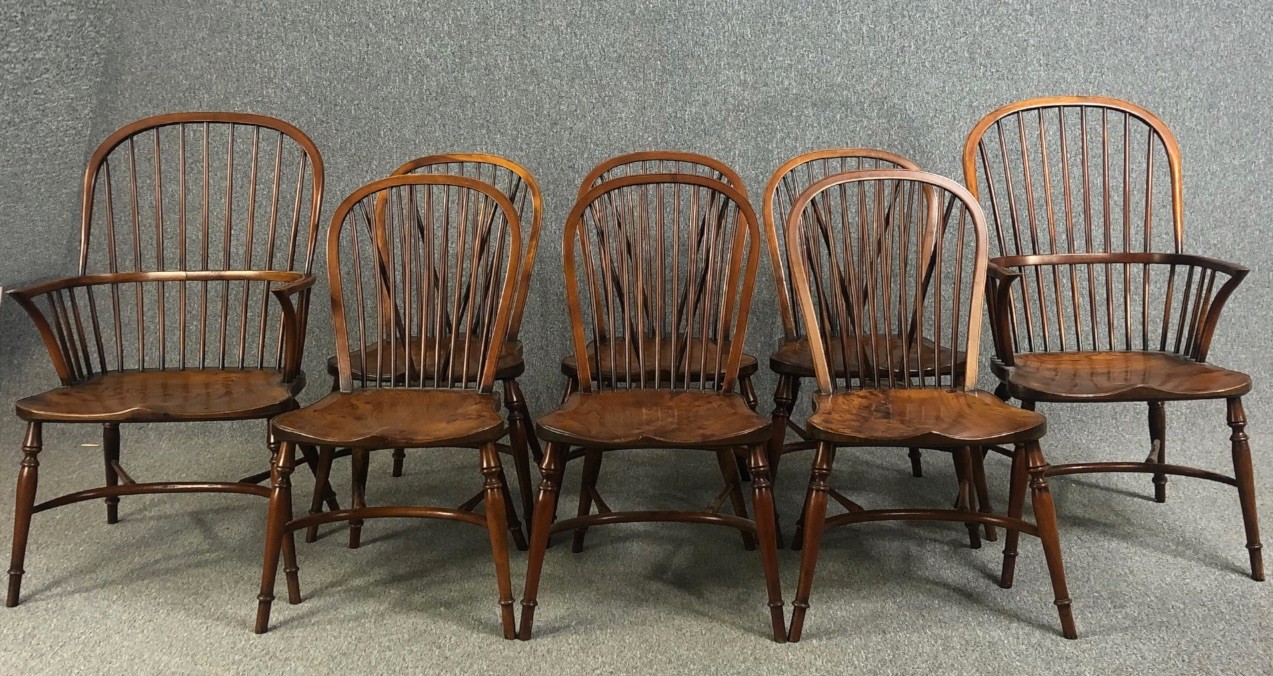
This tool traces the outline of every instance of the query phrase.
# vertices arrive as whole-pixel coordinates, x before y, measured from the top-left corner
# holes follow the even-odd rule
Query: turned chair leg
[[[508,525],[505,521],[507,507],[505,501],[508,491],[497,448],[493,442],[480,446],[481,472],[484,478],[486,509],[485,516],[497,578],[503,638],[513,640],[516,636],[508,545],[507,540]]]
[[[285,529],[291,512],[291,487],[290,478],[294,463],[294,444],[286,441],[274,456],[271,471],[271,492],[267,515],[262,574],[255,628],[257,635],[268,631],[271,606],[274,599],[274,590],[281,553],[286,555],[288,534]],[[294,603],[299,602],[299,586],[294,569],[288,578],[289,600]],[[284,567],[295,569],[294,546],[291,557]],[[296,595],[291,594],[295,587]]]
[[[585,458],[582,472],[577,513],[579,517],[590,515],[593,501],[593,492],[595,491],[603,459],[603,453],[601,449],[590,448],[585,450]],[[571,551],[578,554],[583,551],[585,537],[588,529],[585,527],[574,530]]]
[[[1022,518],[1025,493],[1027,487],[1028,477],[1026,472],[1025,449],[1023,445],[1016,445],[1012,456],[1010,488],[1007,516],[1014,519]],[[1018,555],[1019,531],[1007,527],[999,587],[1006,589],[1013,587],[1016,560]]]
[[[799,392],[800,380],[794,376],[781,375],[773,397],[774,406],[772,417],[772,435],[769,445],[769,463],[772,479],[776,481],[779,466],[790,418]],[[775,511],[775,528],[777,547],[784,547],[780,516]],[[798,549],[798,537],[792,541],[792,549]]]
[[[1049,573],[1064,637],[1068,639],[1077,639],[1077,634],[1063,564],[1055,508],[1046,477],[1047,466],[1037,440],[1025,443],[1025,458],[1030,479],[1032,506]]]
[[[805,517],[801,562],[788,639],[789,643],[800,641],[805,616],[809,607],[809,597],[826,519],[826,511],[829,486],[828,482],[836,449],[832,443],[824,442],[818,444],[815,454],[809,487],[806,498],[804,511]]]
[[[972,477],[976,494],[978,511],[983,514],[993,514],[992,505],[987,478],[986,478],[984,461],[989,451],[984,447],[978,447],[973,449],[971,453],[972,469]],[[984,527],[985,540],[992,542],[997,541],[997,530],[992,524],[986,523]]]
[[[116,467],[120,459],[120,433],[118,423],[103,423],[103,454],[105,470],[105,485],[110,488],[119,485],[119,477]],[[104,499],[107,515],[106,520],[108,524],[118,524],[118,506],[121,499],[117,496],[111,496]]]
[[[537,596],[548,539],[560,493],[560,488],[564,467],[564,446],[549,442],[546,447],[541,469],[542,480],[540,484],[534,519],[531,530],[531,539],[518,635],[519,640],[529,640],[532,635],[534,614],[537,603]]]
[[[922,454],[920,448],[913,447],[909,449],[908,456],[911,462],[911,469],[913,477],[918,478],[923,478],[922,459]]]
[[[285,576],[287,583],[289,604],[297,604],[301,602],[295,544],[295,537],[293,531],[285,531],[283,536],[282,549]],[[287,471],[285,478],[289,487],[285,495],[285,506],[284,523],[290,522],[293,518],[293,509],[290,488],[290,475],[295,466],[295,443],[289,450],[289,456],[286,463]],[[283,449],[271,430],[267,436],[267,445],[270,451],[271,465],[271,473],[278,462]]]
[[[404,470],[404,464],[406,455],[404,448],[394,448],[392,452],[392,467],[391,476],[397,478],[403,476]]]
[[[748,518],[746,503],[741,488],[742,479],[737,467],[738,455],[731,449],[721,449],[716,451],[718,463],[722,478],[729,489],[729,496],[734,514],[741,518]],[[752,533],[740,530],[744,549],[751,552],[756,549],[756,539]],[[768,492],[770,502],[772,502],[771,488]],[[768,472],[766,461],[766,472]]]
[[[1265,580],[1256,503],[1256,492],[1248,436],[1245,431],[1246,417],[1240,396],[1227,399],[1227,420],[1232,432],[1231,436],[1232,454],[1246,537],[1249,554],[1252,580],[1260,581]]]
[[[749,467],[752,480],[754,506],[756,515],[755,520],[763,570],[766,583],[773,640],[779,643],[786,642],[785,614],[779,572],[773,503],[772,486],[766,445],[758,444],[750,448],[750,460]],[[726,460],[722,458],[722,469],[726,464]],[[745,518],[745,512],[737,514]]]
[[[24,565],[27,542],[33,511],[38,480],[38,455],[42,448],[42,422],[29,422],[22,446],[23,457],[21,461],[17,482],[13,540],[6,601],[6,607],[14,607],[19,604],[21,582],[24,572]]]
[[[321,513],[324,500],[324,493],[331,490],[329,482],[335,448],[323,446],[318,449],[315,471],[315,487],[309,512],[312,515]],[[315,542],[317,538],[319,525],[315,524],[308,527],[305,536],[305,542],[310,543]]]
[[[1165,443],[1166,425],[1165,406],[1163,401],[1151,401],[1148,405],[1148,424],[1151,441],[1151,450],[1146,462],[1166,464],[1167,460]],[[1152,480],[1154,487],[1154,500],[1160,504],[1166,502],[1167,475],[1162,473],[1154,473]]]
[[[508,418],[510,447],[518,483],[519,493],[523,516],[528,525],[533,517],[534,498],[531,485],[530,462],[528,443],[534,436],[529,416],[526,412],[524,401],[520,400],[520,392],[517,388],[515,381],[507,380],[503,382],[504,401]],[[519,549],[526,548],[519,545]]]
[[[959,487],[955,507],[959,511],[972,512],[972,464],[970,447],[964,446],[953,450],[952,455]],[[968,532],[969,544],[971,549],[981,549],[980,526],[974,521],[964,522]]]
[[[528,547],[528,543],[522,529],[521,523],[518,517],[507,479],[502,466],[499,466],[499,473],[505,524],[508,531],[512,536],[515,547],[520,551],[525,551]],[[491,510],[491,504],[486,507]]]
[[[360,509],[366,507],[365,496],[369,465],[369,450],[354,448],[351,454],[352,490],[351,509]],[[364,519],[351,519],[349,523],[349,548],[354,549],[359,548],[361,543],[361,530],[364,523]]]

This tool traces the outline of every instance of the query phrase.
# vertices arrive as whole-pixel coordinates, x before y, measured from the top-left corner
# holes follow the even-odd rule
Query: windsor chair
[[[7,606],[17,606],[32,515],[85,500],[105,499],[108,524],[118,523],[120,496],[159,493],[217,492],[267,496],[270,491],[252,476],[235,482],[138,482],[125,471],[120,460],[120,425],[134,423],[263,420],[297,407],[294,397],[304,386],[301,362],[312,277],[310,273],[323,184],[323,162],[312,141],[294,126],[267,116],[233,113],[174,113],[137,120],[110,135],[90,157],[83,180],[79,274],[10,292],[31,317],[46,347],[62,386],[16,402],[16,415],[27,423],[18,485]],[[35,503],[43,426],[47,423],[90,423],[102,425],[105,485]],[[291,541],[285,543],[289,569],[295,566]],[[266,446],[277,455],[277,440],[269,438]]]
[[[546,444],[538,502],[535,511],[519,638],[530,639],[545,551],[550,534],[596,525],[644,521],[703,523],[738,529],[749,540],[758,540],[766,581],[774,640],[783,642],[785,630],[774,534],[773,505],[767,455],[770,421],[754,411],[734,389],[743,357],[742,346],[758,261],[758,223],[742,191],[698,174],[640,174],[609,180],[586,191],[576,203],[566,223],[563,254],[567,298],[579,389],[568,394],[560,408],[537,421],[537,433]],[[570,446],[609,453],[622,449],[673,448],[715,451],[723,473],[734,467],[730,455],[735,447],[748,448],[756,519],[748,518],[735,473],[705,511],[614,511],[597,499],[599,512],[552,523]],[[719,513],[724,502],[732,498],[733,516]]]
[[[496,445],[507,432],[495,388],[518,291],[523,239],[516,208],[499,189],[473,178],[441,174],[397,175],[368,184],[352,193],[335,212],[328,237],[327,260],[336,336],[339,388],[317,403],[275,418],[271,429],[283,445],[274,466],[256,631],[263,634],[267,629],[279,557],[289,534],[315,524],[389,517],[433,518],[474,524],[487,528],[495,564],[504,637],[513,639],[515,629],[506,530],[521,536]],[[357,486],[351,508],[292,518],[290,479],[298,446],[355,448],[355,464],[365,465],[371,450],[399,448],[477,448],[483,484],[476,496],[455,508],[424,506],[367,506]],[[298,581],[294,572],[288,576],[289,602],[300,603]],[[383,347],[380,360],[367,358],[373,345]],[[473,511],[485,501],[485,514]]]
[[[796,316],[792,300],[794,293],[785,260],[784,229],[796,198],[808,187],[825,177],[851,170],[882,169],[920,169],[913,162],[897,154],[869,148],[839,148],[809,152],[790,159],[776,170],[766,187],[762,213],[783,333],[780,346],[770,357],[770,369],[779,376],[773,399],[773,437],[770,450],[771,471],[775,476],[783,454],[813,448],[817,445],[790,416],[798,399],[802,380],[815,377],[808,341]],[[982,454],[974,453],[973,462],[977,503],[982,511],[991,512]],[[846,371],[844,362],[835,360],[836,377],[861,378],[861,366],[850,360]],[[910,457],[913,477],[922,477],[921,448],[910,448]],[[792,549],[800,550],[802,528],[798,526],[792,542]],[[986,538],[992,541],[998,538],[992,525],[985,524]],[[788,428],[798,436],[798,442],[785,443]],[[827,349],[834,361],[840,352],[834,345]],[[898,349],[899,335],[886,338]],[[853,350],[847,350],[850,359],[854,356]],[[937,349],[932,344],[925,349]]]
[[[582,198],[589,190],[608,181],[627,176],[657,173],[698,175],[722,182],[736,189],[746,198],[746,191],[742,181],[735,171],[721,161],[701,154],[673,151],[643,151],[614,157],[596,166],[581,183],[577,198]],[[604,456],[600,449],[581,449],[566,452],[571,458],[584,457],[577,515],[584,516],[590,513],[595,502],[605,503],[597,486]],[[757,410],[758,402],[752,378],[758,369],[758,360],[744,352],[740,362],[738,381],[741,393],[750,408]],[[736,455],[736,470],[728,466],[730,450],[724,449],[719,452],[720,469],[726,482],[738,483],[749,479],[746,456]],[[564,398],[578,389],[577,359],[573,354],[562,359],[561,371],[568,378]],[[583,550],[587,529],[581,528],[573,533],[572,551],[578,553]],[[708,363],[715,363],[712,351],[719,348],[709,344]],[[660,364],[670,364],[670,357],[665,353],[660,360]],[[601,349],[600,359],[609,359],[609,350]],[[594,355],[595,345],[588,346],[590,358]],[[735,499],[742,500],[740,485]],[[653,349],[654,345],[644,345],[645,350]],[[664,344],[661,349],[671,349],[670,344]],[[745,546],[750,546],[750,540],[744,539]]]
[[[1165,502],[1168,475],[1201,478],[1237,487],[1253,580],[1264,580],[1253,474],[1242,397],[1252,389],[1248,375],[1207,363],[1208,353],[1223,305],[1249,271],[1244,266],[1184,253],[1181,155],[1175,136],[1159,118],[1133,103],[1102,97],[1047,97],[1012,103],[984,117],[968,136],[963,157],[965,180],[974,196],[984,193],[995,232],[996,263],[1013,274],[991,281],[999,301],[991,304],[995,350],[992,371],[1002,381],[996,393],[1032,409],[1037,403],[1146,402],[1151,449],[1144,462],[1078,462],[1052,466],[1049,475],[1113,472],[1151,473],[1156,502]],[[1218,399],[1226,400],[1234,477],[1167,462],[1165,402]],[[1018,277],[1021,283],[1014,289],[1007,285]]]
[[[975,198],[951,180],[932,174],[907,170],[879,169],[845,172],[816,181],[793,202],[785,233],[794,291],[803,318],[818,388],[805,429],[817,443],[805,505],[806,517],[802,558],[788,641],[800,640],[824,529],[850,524],[888,520],[963,521],[973,537],[979,524],[993,523],[1010,531],[1003,567],[1003,586],[1010,586],[1016,555],[1016,533],[1025,532],[1042,540],[1064,636],[1076,637],[1062,562],[1054,508],[1047,481],[1047,466],[1039,445],[1047,421],[1035,412],[1013,407],[977,388],[976,358],[961,362],[959,355],[977,355],[987,263],[985,222]],[[959,470],[959,495],[955,509],[866,509],[829,486],[837,446],[952,448]],[[1006,517],[972,510],[970,459],[976,447],[1000,443],[1015,444],[1010,502]],[[1036,523],[1022,520],[1023,496],[1028,478]],[[828,497],[844,507],[846,512],[827,518]],[[838,364],[860,364],[857,378],[836,368]]]
[[[401,165],[392,175],[441,174],[464,176],[488,183],[503,192],[516,209],[520,223],[529,223],[527,239],[523,244],[524,254],[506,342],[498,363],[496,378],[500,382],[507,415],[510,443],[499,447],[511,455],[516,473],[524,517],[529,520],[534,503],[528,447],[536,462],[542,459],[542,453],[531,424],[532,419],[517,379],[525,372],[522,344],[518,337],[529,288],[542,220],[542,199],[539,186],[528,170],[505,158],[482,154],[442,154],[418,158]],[[334,458],[353,451],[333,452],[330,448],[319,451],[318,476],[325,485]],[[361,457],[355,457],[353,482],[360,493],[365,493],[367,465]],[[364,360],[372,364],[389,359],[386,344],[370,346]],[[401,378],[408,363],[401,354],[394,362],[398,370],[390,372],[388,362],[379,366],[391,378]],[[392,476],[401,477],[406,449],[394,448]],[[339,389],[338,358],[334,355],[328,359],[327,368],[333,379],[332,391]],[[412,353],[408,345],[418,339],[403,336],[400,325],[395,327],[398,350]],[[326,492],[319,487],[314,491],[310,514],[321,512]],[[353,378],[360,378],[364,355],[353,355],[350,360]],[[350,546],[356,548],[360,542],[360,526],[350,526]],[[318,526],[307,528],[306,542],[314,542]],[[518,534],[517,547],[524,549],[525,542]]]

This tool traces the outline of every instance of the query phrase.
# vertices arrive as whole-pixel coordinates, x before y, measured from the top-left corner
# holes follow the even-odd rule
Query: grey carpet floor
[[[961,524],[873,524],[834,531],[826,537],[803,642],[786,646],[770,642],[759,558],[741,547],[737,533],[704,526],[649,524],[593,528],[582,555],[557,545],[548,551],[534,641],[513,643],[499,638],[495,585],[484,532],[462,524],[389,520],[368,522],[361,550],[347,550],[343,527],[326,526],[318,543],[299,545],[304,604],[276,603],[273,630],[262,637],[250,633],[258,581],[264,501],[238,496],[150,496],[123,499],[121,524],[106,526],[103,505],[92,501],[35,516],[22,605],[0,612],[0,670],[9,673],[441,672],[874,673],[1273,673],[1273,584],[1249,580],[1236,493],[1224,485],[1173,478],[1167,505],[1154,504],[1148,475],[1055,478],[1066,564],[1081,638],[1061,639],[1038,541],[1024,537],[1015,588],[1003,591],[994,584],[1003,544],[970,550]],[[140,479],[238,477],[266,466],[259,425],[157,426],[124,428],[124,464]],[[632,452],[608,457],[600,485],[612,506],[702,507],[716,493],[715,460],[704,453]],[[911,479],[904,450],[841,451],[834,478],[836,486],[865,505],[947,505],[955,483],[948,455],[926,452],[926,477]],[[1095,406],[1077,410],[1053,409],[1046,451],[1054,462],[1084,458],[1140,458],[1148,445],[1140,406]],[[390,479],[388,452],[373,456],[370,499],[374,503],[458,503],[480,486],[474,451],[413,451],[404,478]],[[39,492],[45,497],[101,482],[95,427],[49,426]],[[1222,404],[1169,407],[1186,415],[1168,430],[1173,460],[1226,470],[1229,454]],[[789,534],[807,479],[808,453],[788,456],[777,483],[784,524]],[[1263,430],[1255,419],[1256,472],[1265,515],[1273,466],[1262,456]],[[21,427],[11,418],[0,423],[7,445],[3,468],[16,470]],[[996,502],[1006,502],[1007,461],[992,458],[988,469]],[[785,550],[780,557],[786,601],[793,597],[799,554]],[[572,511],[579,467],[568,469],[565,512]],[[514,588],[519,599],[526,554],[513,552]],[[337,489],[348,496],[348,464],[337,464]],[[7,552],[11,513],[5,510],[0,549]],[[298,499],[306,505],[309,485],[298,471]],[[12,474],[4,474],[4,503],[12,505]]]

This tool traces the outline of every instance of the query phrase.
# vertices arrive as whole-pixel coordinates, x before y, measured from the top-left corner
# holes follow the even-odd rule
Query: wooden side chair
[[[823,178],[847,171],[873,169],[920,169],[913,162],[897,154],[870,148],[838,148],[809,152],[790,159],[775,171],[765,189],[762,215],[783,332],[782,343],[770,358],[770,369],[780,377],[773,398],[774,436],[771,443],[771,472],[775,473],[783,454],[813,448],[817,445],[791,417],[794,404],[798,401],[802,380],[815,376],[807,339],[795,314],[793,284],[786,261],[784,230],[794,202],[803,191]],[[991,512],[991,507],[981,454],[973,457],[977,501],[982,511]],[[843,363],[835,362],[836,377],[860,378],[860,365],[850,362],[847,369]],[[910,456],[913,477],[922,477],[921,448],[911,448]],[[985,524],[986,537],[993,542],[997,537],[993,526]],[[792,549],[800,549],[802,540],[799,527],[792,542]],[[785,443],[788,428],[800,438],[797,442]],[[839,352],[833,345],[828,353],[835,355]],[[895,335],[888,338],[896,343],[901,337]]]
[[[848,524],[888,520],[934,520],[964,522],[974,537],[979,524],[997,524],[1009,531],[1001,585],[1010,587],[1018,532],[1036,535],[1042,540],[1064,636],[1077,636],[1063,569],[1053,501],[1047,485],[1047,466],[1039,445],[1047,424],[1040,414],[1007,405],[989,393],[977,389],[977,361],[987,263],[987,235],[980,207],[966,190],[943,176],[907,170],[882,169],[845,172],[822,179],[805,190],[793,203],[786,231],[788,258],[818,385],[806,431],[817,444],[805,507],[806,520],[801,567],[788,641],[800,640],[823,530]],[[957,459],[960,488],[956,509],[867,509],[831,488],[829,480],[837,447],[951,448]],[[972,510],[971,459],[980,445],[1015,444],[1010,500],[1006,517]],[[1030,486],[1036,524],[1022,520],[1026,484]],[[837,375],[836,364],[859,364],[860,376]],[[846,512],[827,518],[828,497],[842,506]]]
[[[1184,253],[1181,158],[1176,139],[1160,118],[1129,102],[1099,97],[1047,97],[1012,103],[982,118],[967,139],[963,159],[965,181],[974,195],[984,195],[994,230],[995,263],[1021,277],[1017,289],[995,294],[1004,300],[991,305],[996,351],[991,370],[1002,381],[997,394],[1032,410],[1037,403],[1146,402],[1151,448],[1144,462],[1078,462],[1052,466],[1049,475],[1107,472],[1151,473],[1155,500],[1164,503],[1169,474],[1217,481],[1237,488],[1253,580],[1264,580],[1253,474],[1242,397],[1252,389],[1248,375],[1210,364],[1206,359],[1222,308],[1249,270],[1242,266]],[[1231,476],[1167,462],[1165,403],[1186,400],[1225,400],[1235,475]]]
[[[645,174],[610,180],[587,191],[573,208],[565,228],[564,267],[579,390],[568,394],[560,409],[538,420],[537,432],[546,445],[534,522],[519,638],[530,639],[544,557],[550,534],[596,525],[645,521],[705,523],[739,529],[747,540],[758,540],[766,579],[774,640],[783,642],[785,630],[774,534],[773,506],[767,456],[770,423],[734,391],[757,266],[759,227],[741,191],[701,175]],[[615,511],[598,499],[599,512],[552,523],[570,446],[609,452],[621,449],[656,448],[701,449],[715,453],[727,484],[704,511]],[[748,518],[731,455],[737,447],[747,448],[753,485],[755,521]],[[733,516],[719,513],[726,499],[732,499]]]
[[[581,182],[577,198],[581,198],[590,190],[610,180],[636,175],[666,173],[703,176],[730,185],[746,198],[746,191],[741,179],[733,169],[719,160],[700,154],[676,151],[644,151],[617,156],[600,163]],[[603,458],[601,449],[580,449],[567,451],[571,458],[584,457],[577,514],[581,517],[590,513],[596,500],[602,500],[597,484]],[[741,393],[751,409],[757,410],[758,400],[752,379],[759,367],[755,357],[744,353],[740,363],[738,381]],[[578,390],[577,359],[573,354],[562,359],[561,371],[567,378],[567,385],[563,398]],[[581,527],[573,533],[572,552],[582,552],[587,530]],[[736,457],[737,473],[742,480],[750,480],[745,454]],[[726,482],[730,481],[735,471],[722,464],[721,470]],[[659,362],[666,365],[671,361],[665,354]]]
[[[275,418],[271,429],[283,445],[274,467],[256,632],[267,631],[279,556],[291,532],[317,524],[387,517],[435,518],[475,524],[487,528],[494,558],[504,636],[513,639],[515,629],[506,531],[520,533],[496,444],[508,431],[500,414],[500,397],[493,391],[516,301],[522,252],[522,234],[516,208],[502,192],[486,182],[459,175],[398,175],[370,183],[351,194],[334,214],[326,248],[339,371],[339,389],[315,404]],[[476,496],[456,508],[425,506],[367,506],[357,488],[351,508],[292,518],[290,479],[297,447],[355,448],[355,460],[379,448],[477,448],[483,484]],[[296,570],[286,570],[290,603],[301,602]],[[374,345],[389,357],[371,361],[367,356]],[[473,511],[485,501],[485,514]]]
[[[118,523],[120,496],[159,493],[217,492],[269,496],[260,476],[233,482],[137,481],[121,466],[121,424],[261,420],[298,407],[294,398],[306,381],[300,369],[312,277],[310,273],[323,187],[323,162],[312,141],[294,126],[270,117],[235,113],[176,113],[142,119],[119,129],[102,143],[89,160],[83,183],[79,274],[10,292],[32,318],[47,348],[62,386],[16,402],[16,413],[27,425],[18,484],[7,606],[18,604],[32,514],[86,500],[105,499],[108,524]],[[35,503],[43,427],[45,423],[85,423],[102,425],[105,485]],[[285,548],[289,569],[295,564],[290,540]],[[277,441],[270,437],[267,446],[277,454]]]
[[[502,192],[515,207],[520,223],[529,224],[522,248],[523,258],[508,334],[496,376],[501,386],[508,421],[509,445],[500,447],[511,455],[517,477],[524,518],[529,520],[534,501],[528,448],[537,463],[543,458],[540,446],[533,432],[532,421],[524,396],[517,380],[525,371],[522,345],[518,337],[529,288],[542,220],[542,198],[539,186],[529,171],[509,159],[487,154],[441,154],[414,159],[397,168],[392,175],[443,174],[469,177],[489,184]],[[353,482],[359,492],[365,494],[367,464],[364,451],[356,451]],[[321,483],[326,484],[333,458],[347,452],[321,451],[317,472]],[[408,353],[419,337],[402,335],[403,325],[399,317],[393,328],[399,350]],[[402,475],[406,449],[394,448],[392,457],[394,478]],[[372,364],[387,359],[386,344],[372,346],[365,358]],[[333,378],[332,391],[339,390],[338,359],[334,355],[328,359],[328,370]],[[326,491],[316,486],[310,514],[321,512]],[[392,378],[401,378],[407,360],[400,356],[396,361],[397,372],[391,372],[387,362],[380,367]],[[350,361],[354,379],[362,378],[360,370],[364,355],[353,355]],[[350,526],[350,546],[356,548],[360,542],[360,526]],[[317,525],[307,528],[306,542],[313,542],[317,536]],[[525,541],[518,538],[518,547],[524,549]]]

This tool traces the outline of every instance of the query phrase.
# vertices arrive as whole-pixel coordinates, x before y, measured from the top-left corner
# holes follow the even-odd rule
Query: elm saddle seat
[[[937,348],[929,338],[922,338],[922,345],[917,351],[912,344],[903,361],[903,339],[899,335],[878,336],[859,336],[857,341],[863,344],[860,348],[849,346],[848,351],[849,369],[845,369],[844,347],[840,338],[832,338],[825,348],[835,378],[844,378],[850,374],[857,377],[872,370],[869,365],[865,368],[858,362],[865,357],[869,363],[873,354],[881,355],[892,361],[892,371],[897,374],[907,370],[913,375],[930,375],[934,369],[934,352],[939,366],[946,367],[951,363],[951,350],[947,347]],[[807,337],[802,337],[795,340],[784,341],[770,358],[770,367],[775,373],[806,378],[816,377]],[[955,352],[955,371],[962,374],[967,356],[962,352]],[[881,376],[886,376],[890,369],[875,367]]]
[[[1041,414],[1007,404],[988,392],[977,390],[902,389],[840,391],[830,395],[818,394],[814,395],[814,413],[808,418],[807,428],[813,438],[845,445],[946,447],[971,445],[1010,444],[1041,440],[1046,431],[1046,419]]]
[[[1016,354],[1013,366],[1006,366],[997,359],[992,361],[992,371],[1006,386],[1012,397],[1021,400],[1048,402],[1079,401],[1102,402],[1180,400],[1240,397],[1251,391],[1251,379],[1246,374],[1226,369],[1176,354],[1161,352],[1090,351],[1086,352],[1041,352]]]
[[[304,388],[305,378],[301,373],[290,383],[284,382],[283,371],[268,369],[128,370],[100,373],[76,384],[59,387],[18,401],[15,406],[18,417],[29,422],[153,422],[237,420],[268,417],[294,409],[294,397]]]
[[[638,351],[628,347],[626,357],[624,348],[616,346],[613,351],[604,343],[600,355],[600,366],[597,366],[596,341],[590,341],[586,348],[593,375],[630,372],[639,378]],[[683,375],[688,365],[690,380],[700,377],[700,366],[713,367],[717,364],[717,356],[723,346],[711,342],[705,350],[701,340],[693,340],[691,344],[690,352],[676,360],[678,374]],[[662,338],[657,345],[652,337],[642,340],[639,352],[643,353],[647,378],[654,373],[656,358],[661,371],[665,375],[671,372],[674,350],[680,342]],[[758,359],[745,353],[741,356],[738,374],[738,378],[747,378],[758,372]],[[576,357],[570,354],[561,361],[561,373],[576,382],[578,370]],[[719,363],[724,368],[731,343],[725,341]]]
[[[498,441],[506,432],[504,420],[499,411],[501,400],[497,394],[463,390],[419,388],[371,389],[331,393],[315,404],[277,416],[273,421],[273,430],[281,440],[313,445],[367,448],[466,446]]]
[[[597,448],[663,448],[739,446],[763,443],[770,437],[771,420],[754,412],[740,394],[703,391],[633,389],[575,393],[570,394],[560,408],[537,420],[536,432],[543,441]]]
[[[419,337],[412,337],[405,346],[400,339],[391,349],[387,349],[390,341],[383,341],[365,350],[365,361],[363,351],[352,351],[350,357],[352,380],[358,381],[364,378],[373,378],[378,370],[387,381],[391,375],[394,381],[401,381],[410,363],[411,367],[410,375],[414,381],[422,375],[419,371],[421,348]],[[497,365],[496,380],[508,380],[517,378],[524,373],[523,347],[521,341],[508,341],[504,346]],[[451,347],[447,338],[440,341],[430,338],[424,346],[423,375],[425,379],[431,379],[439,342],[443,348],[442,358],[438,361],[444,370],[448,369]],[[338,358],[334,355],[327,360],[327,370],[333,378],[339,377]],[[470,358],[467,377],[471,379],[477,377],[477,365],[480,361],[475,354]],[[455,372],[456,377],[462,375],[464,367],[460,366]],[[469,350],[475,353],[481,346],[473,345]],[[379,369],[376,369],[376,359],[380,360]],[[367,373],[363,373],[365,363]]]

